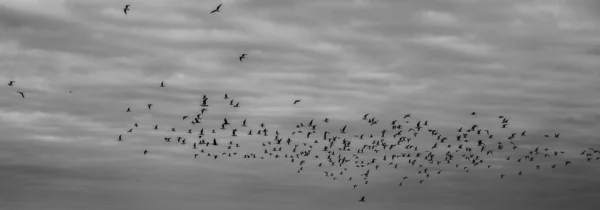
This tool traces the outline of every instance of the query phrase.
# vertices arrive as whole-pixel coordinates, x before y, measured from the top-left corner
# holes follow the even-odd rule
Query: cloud
[[[235,0],[223,1],[158,0],[130,1],[60,1],[4,0],[0,5],[0,81],[16,81],[14,86],[0,88],[0,158],[9,161],[0,163],[0,197],[9,198],[0,207],[10,209],[158,209],[170,208],[259,209],[380,209],[399,208],[422,209],[561,209],[568,204],[583,209],[594,205],[599,172],[579,153],[589,147],[598,148],[596,127],[598,123],[598,23],[600,4],[593,0],[523,1],[481,1],[469,0],[435,1],[334,0],[316,1]],[[420,174],[402,158],[397,160],[398,169],[381,161],[379,170],[372,169],[370,183],[353,189],[353,183],[361,183],[366,168],[349,167],[345,173],[354,177],[354,181],[324,177],[324,171],[339,173],[342,168],[315,166],[327,155],[323,150],[322,130],[336,132],[347,124],[353,151],[371,143],[373,139],[354,140],[353,135],[375,136],[378,141],[382,129],[387,129],[387,143],[396,142],[389,126],[392,119],[404,126],[403,133],[409,136],[409,124],[401,117],[412,112],[411,123],[426,121],[456,145],[456,129],[477,124],[495,136],[487,144],[495,148],[499,141],[510,147],[507,136],[527,130],[527,136],[512,139],[520,148],[495,151],[494,157],[482,156],[483,163],[464,172],[463,152],[455,152],[459,166],[418,162],[433,171],[443,170],[419,185]],[[529,162],[506,161],[507,157],[522,157],[538,147],[566,153]],[[298,124],[310,121],[318,122],[316,137],[307,139],[305,133],[290,135]],[[430,149],[436,138],[423,131],[410,142],[424,152]],[[264,151],[262,144],[273,143],[276,131],[293,142],[282,146],[282,152]],[[272,154],[291,154],[294,145],[306,152],[314,140],[318,142],[307,157],[273,159]],[[208,97],[209,107],[199,126],[190,120],[202,109],[199,105],[204,94]],[[219,130],[225,117],[238,129],[238,137],[232,137],[230,128]],[[192,150],[193,142],[218,139],[220,147],[200,145]],[[380,121],[370,127],[361,118],[367,112]],[[381,158],[382,154],[368,151],[357,160]],[[574,165],[550,170],[550,163],[562,164],[571,159]],[[510,125],[502,130],[498,115],[510,117]],[[266,123],[269,136],[257,136],[260,123]],[[440,148],[435,158],[440,158],[454,148]],[[307,160],[302,173],[298,173],[298,158]],[[355,205],[360,195],[366,195],[368,202]],[[219,13],[209,14],[220,2],[224,5]],[[126,3],[132,6],[127,16],[121,10]],[[237,109],[228,105],[231,99],[241,104]],[[469,133],[472,142],[484,137]],[[398,188],[401,176],[411,177]],[[249,55],[242,63],[238,58],[243,52]],[[20,98],[16,91],[25,91],[26,99]],[[205,136],[198,137],[200,127],[205,128]],[[561,138],[543,137],[561,132]],[[406,148],[398,148],[397,153],[410,153]],[[245,118],[249,127],[238,127]],[[116,142],[118,135],[123,135],[124,142]],[[351,158],[350,152],[336,151]],[[166,136],[172,137],[171,143],[164,142]],[[515,176],[520,169],[527,175]],[[186,139],[185,146],[176,140]],[[292,105],[297,98],[303,102]]]

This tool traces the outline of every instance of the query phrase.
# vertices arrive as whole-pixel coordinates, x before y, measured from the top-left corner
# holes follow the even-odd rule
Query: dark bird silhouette
[[[9,81],[8,86],[13,86],[13,85],[15,81]]]
[[[228,99],[228,97],[227,92],[224,97],[224,99]]]
[[[19,91],[16,91],[23,97],[21,98],[25,98],[25,96],[23,92]]]
[[[125,5],[125,7],[123,9],[124,12],[127,16],[127,11],[131,10],[129,9],[130,5],[128,4],[129,5]]]
[[[295,105],[296,104],[302,101],[298,99],[299,100],[295,100],[293,104]]]
[[[148,152],[148,150],[144,150],[144,154],[145,156]]]
[[[242,60],[245,59],[247,54],[243,53],[245,54],[242,54],[239,58],[240,62],[244,61]]]
[[[147,104],[149,111],[153,105],[154,104]]]
[[[164,81],[162,81],[160,85],[160,87],[166,87],[164,85]]]
[[[126,111],[127,112],[131,112],[131,110],[129,106]]]
[[[203,107],[207,107],[208,106],[207,103],[208,98],[203,98],[203,101],[201,105]]]
[[[215,12],[220,12],[220,8],[222,5],[222,3],[218,5],[215,9],[210,12],[210,14],[217,13]]]
[[[365,196],[362,196],[360,200],[358,201],[361,202],[365,202]]]

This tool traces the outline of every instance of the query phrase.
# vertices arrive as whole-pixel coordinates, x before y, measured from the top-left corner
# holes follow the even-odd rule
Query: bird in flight
[[[365,202],[365,196],[362,196],[360,200],[358,201],[361,202]]]
[[[13,86],[15,81],[9,81],[8,86]]]
[[[162,81],[160,85],[160,87],[166,87],[164,85],[164,81]]]
[[[148,104],[147,103],[148,109],[152,109],[150,108],[154,105],[152,104]]]
[[[202,103],[201,106],[203,107],[207,107],[208,106],[207,103],[207,98],[204,98]]]
[[[295,105],[296,104],[302,101],[298,99],[299,100],[295,100],[293,104]]]
[[[125,5],[125,7],[123,9],[124,12],[127,16],[127,11],[130,10],[129,7],[131,5],[127,4],[129,5]]]
[[[144,150],[144,154],[145,156],[148,152],[148,150]]]
[[[23,92],[19,91],[16,91],[23,97],[21,98],[25,98],[25,96]]]
[[[220,4],[216,7],[217,8],[213,10],[209,13],[212,14],[218,12],[220,12],[220,10],[219,10],[222,5],[222,3]]]
[[[245,54],[242,54],[239,58],[239,59],[241,63],[243,59],[245,59],[247,54],[243,53]]]

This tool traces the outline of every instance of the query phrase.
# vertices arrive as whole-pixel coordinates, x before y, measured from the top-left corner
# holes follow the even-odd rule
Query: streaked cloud
[[[449,0],[445,1],[333,0],[284,1],[278,0],[175,1],[157,0],[118,1],[32,0],[0,0],[0,81],[16,80],[15,87],[0,87],[0,159],[8,161],[0,163],[0,209],[156,209],[179,208],[222,209],[384,209],[400,208],[421,209],[588,209],[596,204],[599,168],[578,154],[589,146],[599,148],[596,129],[600,121],[599,37],[600,3],[594,0]],[[347,123],[351,135],[361,133],[380,135],[381,129],[367,126],[360,120],[366,112],[378,118],[382,127],[410,112],[416,120],[428,120],[430,125],[453,139],[457,128],[476,124],[488,128],[498,139],[527,129],[528,135],[517,139],[519,150],[498,152],[485,161],[494,167],[488,170],[473,168],[468,174],[450,166],[442,166],[443,175],[432,177],[422,184],[407,181],[399,188],[399,176],[415,176],[416,171],[406,163],[400,163],[397,171],[385,166],[373,173],[369,184],[354,190],[347,180],[333,181],[311,162],[302,173],[296,173],[297,163],[269,158],[241,159],[251,152],[263,157],[261,144],[275,138],[247,134],[247,129],[240,129],[239,137],[232,137],[229,130],[213,135],[221,144],[240,143],[236,157],[215,159],[202,152],[196,160],[190,145],[164,143],[164,136],[185,136],[189,142],[196,141],[198,129],[180,118],[198,113],[202,95],[209,96],[210,108],[201,125],[208,134],[213,128],[218,131],[224,116],[236,127],[244,118],[255,132],[259,123],[265,123],[271,132],[290,133],[298,123],[315,119],[319,128],[336,131]],[[505,157],[520,154],[537,147],[566,151],[563,157],[539,160],[538,164],[562,163],[568,158],[573,160],[573,167],[537,170],[534,163],[506,162]],[[423,133],[413,141],[421,148],[430,148],[433,140]],[[502,130],[497,115],[510,116],[510,126]],[[526,175],[498,179],[498,173],[516,174],[521,169]],[[241,105],[233,109],[223,97],[225,93]],[[208,14],[218,3],[223,3],[220,14]],[[122,14],[124,4],[132,4],[128,15]],[[562,138],[546,138],[542,135],[560,133]],[[368,202],[356,204],[361,195],[367,195]],[[228,151],[205,149],[213,155]],[[124,135],[125,142],[115,141],[119,133]],[[249,54],[242,63],[237,58],[243,53]],[[21,99],[16,90],[26,92],[26,99]],[[151,112],[146,107],[147,103],[155,104]],[[301,103],[292,106],[294,99],[302,99]],[[136,122],[140,126],[128,133]],[[158,87],[163,80],[167,88]],[[321,122],[327,117],[331,124]]]

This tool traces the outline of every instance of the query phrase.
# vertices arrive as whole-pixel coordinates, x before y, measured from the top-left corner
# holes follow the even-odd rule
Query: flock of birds
[[[379,127],[380,120],[368,113],[363,115],[362,120],[366,126],[379,131],[375,133],[361,132],[352,133],[347,125],[339,126],[339,130],[331,129],[333,120],[326,118],[320,120],[312,119],[307,122],[300,122],[286,133],[275,130],[273,133],[265,123],[259,123],[255,126],[250,125],[247,118],[235,123],[223,117],[220,129],[208,128],[202,119],[209,114],[208,96],[203,95],[199,113],[181,116],[181,120],[188,121],[193,127],[177,134],[178,128],[163,128],[159,125],[148,125],[155,130],[164,129],[174,134],[162,137],[166,143],[176,142],[182,145],[190,145],[194,159],[203,156],[213,159],[239,157],[243,159],[261,159],[270,158],[284,160],[297,166],[297,173],[301,173],[306,165],[311,164],[317,168],[323,169],[324,176],[336,180],[347,180],[355,188],[369,183],[369,176],[385,167],[395,170],[401,167],[410,166],[416,169],[414,180],[421,184],[434,175],[441,175],[443,171],[452,168],[467,173],[476,168],[494,169],[494,163],[486,164],[486,157],[495,158],[522,163],[530,162],[535,163],[535,171],[544,168],[554,169],[560,166],[566,167],[571,164],[571,160],[563,160],[564,151],[554,149],[537,147],[529,149],[521,149],[517,143],[518,139],[527,136],[525,131],[511,133],[509,136],[496,137],[491,128],[481,127],[476,124],[456,129],[456,134],[445,135],[439,130],[432,128],[428,120],[415,120],[410,113]],[[257,135],[265,139],[259,142],[263,151],[255,153],[245,150],[239,153],[234,149],[242,146],[233,140],[240,136],[239,132],[249,136]],[[587,161],[600,160],[600,149],[589,148],[580,153]],[[511,118],[498,115],[499,129],[507,129]],[[498,176],[501,180],[512,174],[519,176],[524,174],[523,170],[509,172],[500,172]],[[239,107],[239,102],[235,103],[226,93],[222,99],[229,102],[231,107]],[[217,136],[226,132],[232,136],[227,143]],[[397,183],[399,187],[409,180],[410,176],[402,176]],[[133,122],[133,128],[127,129],[129,134],[142,125],[137,122]],[[559,138],[561,133],[545,134],[544,138]],[[124,134],[120,134],[116,140],[124,141]],[[146,108],[151,111],[154,104],[148,103]],[[292,102],[291,106],[301,103],[299,99]],[[128,107],[124,112],[132,112],[132,108]],[[358,200],[365,203],[365,195]],[[193,140],[187,140],[191,136],[198,136]],[[149,154],[147,148],[142,154]],[[469,114],[475,117],[476,111]],[[162,81],[160,87],[166,87]],[[269,141],[268,136],[274,136]]]
[[[264,123],[250,124],[247,119],[232,123],[225,117],[221,123],[221,127],[216,129],[207,127],[203,119],[209,112],[208,96],[204,95],[198,112],[179,118],[192,124],[192,129],[165,128],[157,124],[144,125],[134,121],[131,128],[126,128],[128,134],[145,125],[148,129],[169,131],[173,134],[161,137],[167,143],[176,143],[189,146],[194,158],[207,157],[213,159],[220,157],[231,158],[238,157],[244,159],[261,159],[270,158],[283,160],[297,167],[297,173],[301,173],[308,164],[322,169],[325,177],[334,180],[345,180],[354,188],[368,184],[372,173],[379,171],[386,167],[392,170],[408,166],[416,168],[414,176],[400,176],[398,182],[398,188],[405,182],[414,180],[420,184],[434,176],[442,175],[444,170],[461,171],[467,173],[477,168],[494,169],[496,165],[486,162],[487,157],[522,163],[528,162],[535,163],[535,171],[544,168],[568,167],[571,161],[563,159],[564,151],[548,148],[520,148],[518,139],[527,136],[526,131],[514,132],[507,136],[496,136],[490,128],[475,124],[470,126],[457,128],[455,134],[447,135],[431,126],[428,120],[416,119],[409,113],[398,119],[385,123],[368,113],[363,115],[362,120],[367,127],[378,132],[372,133],[365,131],[352,132],[348,125],[333,126],[333,120],[326,118],[318,120],[312,119],[307,122],[300,122],[285,133],[278,130],[273,131]],[[238,153],[235,148],[241,148],[240,143],[233,140],[241,135],[250,136],[259,136],[265,139],[259,143],[262,151],[257,153],[242,150]],[[587,161],[600,160],[600,149],[588,148],[580,153]],[[510,118],[498,115],[499,129],[506,129],[509,124]],[[498,178],[503,179],[507,176],[514,175],[519,176],[524,174],[522,170],[510,172],[498,172]],[[241,105],[225,93],[222,100],[228,101],[230,106],[236,108]],[[229,143],[217,138],[217,133],[228,132],[231,137]],[[559,138],[561,133],[545,134],[544,138]],[[154,106],[151,102],[146,105],[147,111],[152,111]],[[120,134],[116,140],[124,141],[127,134]],[[289,105],[294,106],[302,102],[299,98]],[[209,13],[220,12],[221,4]],[[131,5],[126,5],[123,10],[126,15]],[[358,202],[366,202],[365,196],[361,196]],[[241,54],[239,61],[245,59],[247,54]],[[9,81],[8,85],[13,87],[16,81]],[[25,94],[21,91],[17,91],[24,100]],[[147,155],[150,151],[145,149],[142,155]],[[128,107],[125,112],[132,112],[132,107]],[[166,88],[164,81],[158,87]],[[188,141],[189,136],[197,137]],[[475,111],[472,116],[478,115]]]

